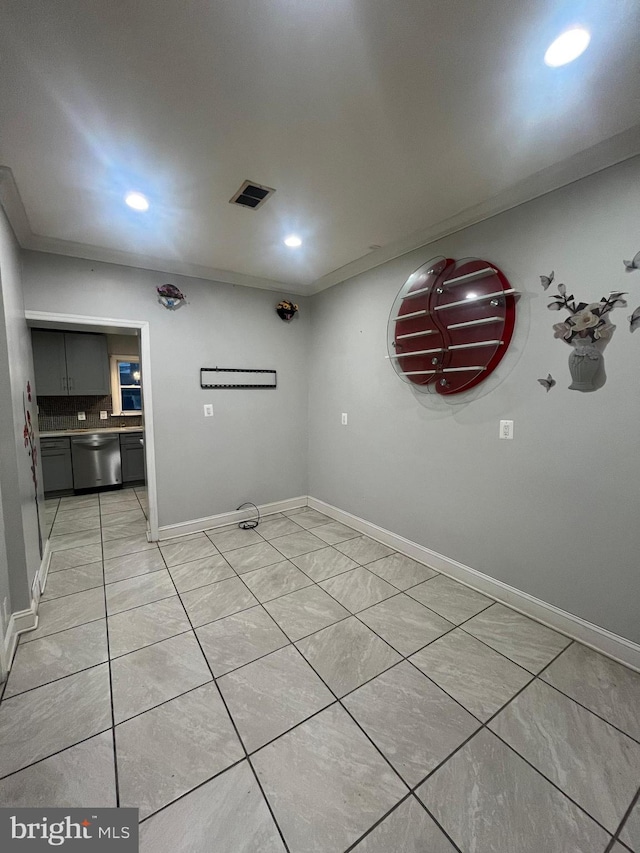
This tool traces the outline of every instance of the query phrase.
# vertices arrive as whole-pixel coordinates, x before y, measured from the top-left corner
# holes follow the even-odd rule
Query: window
[[[141,373],[139,360],[132,356],[125,356],[111,355],[111,373],[112,407],[114,415],[139,415],[142,411]]]

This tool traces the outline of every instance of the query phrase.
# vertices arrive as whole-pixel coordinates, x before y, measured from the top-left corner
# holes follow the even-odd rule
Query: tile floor
[[[221,528],[155,545],[146,541],[145,489],[47,501],[53,557],[37,630],[23,636],[0,705],[0,803],[19,806],[135,806],[140,809],[142,852],[343,853],[640,853],[640,675],[635,673],[307,507],[266,518],[255,531]]]

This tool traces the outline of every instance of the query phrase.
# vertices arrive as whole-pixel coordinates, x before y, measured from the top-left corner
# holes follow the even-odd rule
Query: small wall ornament
[[[276,311],[278,315],[284,322],[290,322],[298,311],[298,305],[288,300],[281,300],[276,307]]]
[[[186,297],[174,284],[166,284],[156,288],[158,295],[159,302],[166,308],[170,310],[175,310],[185,303]]]
[[[554,295],[547,308],[555,311],[566,310],[570,315],[565,321],[554,325],[554,336],[573,347],[573,351],[569,358],[569,367],[572,379],[569,389],[585,392],[594,391],[603,386],[605,381],[603,351],[616,328],[606,317],[615,307],[625,307],[628,303],[622,298],[626,293],[618,291],[611,292],[608,297],[602,297],[600,302],[590,303],[576,302],[573,294],[566,296],[566,286],[561,283],[557,285],[558,295]]]
[[[540,385],[545,388],[546,392],[548,393],[550,389],[556,385],[556,381],[549,372],[546,379],[541,377],[537,380]]]
[[[640,269],[640,252],[635,254],[632,260],[623,260],[624,267],[626,272],[632,272]]]

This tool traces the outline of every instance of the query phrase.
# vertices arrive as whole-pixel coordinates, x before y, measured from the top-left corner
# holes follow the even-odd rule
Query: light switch
[[[341,417],[342,417],[341,421],[342,425],[347,425],[348,423],[348,414],[343,412]]]
[[[77,415],[78,421],[86,421],[86,413],[84,412],[78,412]]]
[[[204,416],[207,417],[213,417],[213,405],[211,404],[204,404]]]
[[[514,424],[514,420],[501,420],[500,423],[499,439],[504,439],[513,440]]]

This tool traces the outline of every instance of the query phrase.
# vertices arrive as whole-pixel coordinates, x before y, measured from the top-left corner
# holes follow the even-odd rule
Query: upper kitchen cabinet
[[[110,394],[110,381],[109,362],[106,337],[104,335],[88,333],[73,333],[39,330],[32,330],[32,338],[36,391],[39,396],[105,396]]]
[[[107,395],[111,393],[110,380],[109,360],[106,335],[75,333],[64,333],[65,342],[67,373],[70,395]]]
[[[59,332],[32,330],[32,343],[36,389],[36,393],[41,396],[68,396],[64,334]]]

